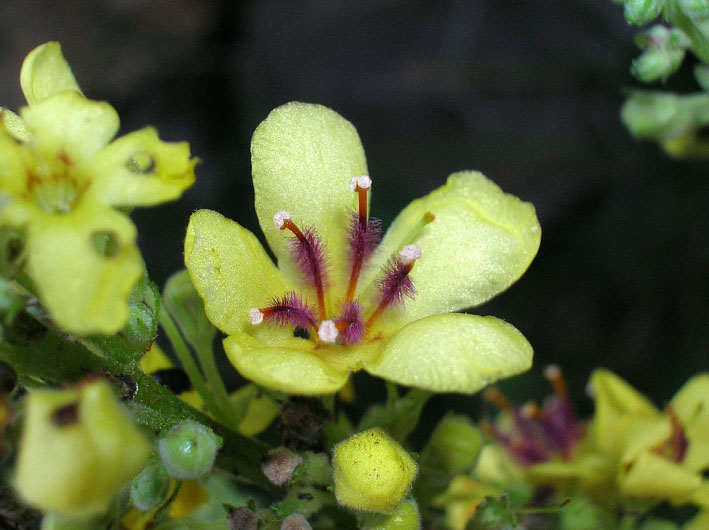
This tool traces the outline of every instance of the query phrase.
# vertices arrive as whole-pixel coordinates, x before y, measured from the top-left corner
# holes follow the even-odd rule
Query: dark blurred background
[[[709,368],[709,288],[706,281],[709,266],[708,163],[671,160],[654,145],[633,142],[617,117],[625,89],[636,85],[629,73],[630,60],[639,53],[633,43],[635,30],[624,23],[622,8],[608,0],[449,0],[434,2],[411,0],[310,1],[270,0],[248,2],[183,0],[121,0],[107,1],[3,0],[0,4],[0,104],[15,109],[24,104],[18,79],[22,59],[35,45],[58,39],[86,95],[107,100],[119,110],[124,133],[152,123],[166,140],[188,140],[199,159],[196,185],[176,203],[134,212],[141,247],[153,278],[160,284],[182,264],[182,238],[190,213],[197,208],[214,208],[259,233],[253,206],[249,156],[250,133],[272,108],[293,99],[330,105],[356,125],[367,152],[370,173],[377,181],[371,209],[387,225],[407,202],[444,183],[447,174],[460,169],[480,169],[507,191],[535,204],[543,230],[541,250],[529,271],[513,288],[477,311],[502,317],[515,324],[536,348],[533,372],[503,385],[515,399],[539,398],[548,391],[540,369],[550,362],[562,365],[580,409],[590,410],[584,389],[590,371],[597,366],[611,367],[662,405],[689,375]],[[449,407],[477,412],[479,400],[443,395],[429,406],[438,413]],[[382,387],[360,375],[357,388],[378,397]]]

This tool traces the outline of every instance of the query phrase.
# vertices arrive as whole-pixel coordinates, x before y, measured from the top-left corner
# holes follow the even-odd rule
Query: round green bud
[[[629,24],[633,24],[638,26],[642,26],[648,23],[657,17],[662,6],[662,2],[658,0],[625,0],[624,13],[626,19]]]
[[[144,512],[148,511],[160,505],[166,497],[168,493],[170,485],[170,479],[162,462],[158,462],[148,466],[135,477],[132,482],[130,488],[130,498],[133,504],[140,510]]]
[[[355,435],[335,446],[333,453],[333,474],[336,498],[341,505],[359,510],[383,513],[390,513],[395,509],[408,491],[417,473],[417,465],[403,448],[380,428],[374,428]]]
[[[360,522],[360,528],[363,530],[419,530],[421,527],[420,516],[417,504],[413,499],[407,499],[400,503],[394,511],[388,515],[370,515],[364,518]]]
[[[482,444],[482,437],[478,429],[473,426],[464,416],[447,416],[441,420],[431,436],[430,440],[423,451],[421,464],[440,473],[452,475],[464,472],[472,467],[477,460]]]
[[[647,51],[632,61],[631,72],[638,80],[648,83],[658,80],[666,80],[680,65],[686,52],[682,49],[666,48]]]
[[[211,470],[218,451],[222,444],[222,439],[209,428],[198,423],[189,421],[177,425],[165,434],[158,442],[158,450],[163,463],[170,476],[179,479],[192,479],[202,477]]]

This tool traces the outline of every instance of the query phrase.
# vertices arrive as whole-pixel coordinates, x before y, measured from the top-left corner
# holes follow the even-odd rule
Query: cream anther
[[[421,257],[421,249],[416,245],[411,244],[404,247],[399,253],[399,257],[407,264],[413,262]]]
[[[273,216],[273,221],[276,228],[281,229],[283,226],[285,220],[290,220],[291,218],[290,213],[286,211],[279,211]]]
[[[370,177],[366,175],[358,176],[352,178],[350,184],[350,189],[353,191],[357,191],[357,188],[364,190],[370,189],[372,182]]]
[[[249,310],[249,317],[252,325],[258,325],[262,323],[264,318],[264,314],[257,308],[253,308]]]
[[[334,343],[339,333],[335,324],[332,320],[324,320],[321,324],[318,330],[318,336],[321,341],[327,343]]]
[[[544,370],[544,375],[546,379],[551,380],[559,378],[561,375],[561,370],[559,366],[554,364],[549,364]]]

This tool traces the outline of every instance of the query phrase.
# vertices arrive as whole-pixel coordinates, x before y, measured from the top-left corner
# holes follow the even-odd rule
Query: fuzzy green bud
[[[26,400],[26,418],[15,471],[15,486],[19,494],[28,504],[43,510],[54,511],[62,517],[85,519],[105,512],[117,491],[142,468],[150,450],[149,444],[113,394],[110,385],[105,381],[101,380],[67,390],[34,390],[29,392]]]
[[[629,97],[621,108],[621,119],[634,137],[645,139],[663,139],[676,136],[686,131],[693,123],[691,116],[687,113],[681,99],[674,94],[659,92],[636,92]]]
[[[420,516],[417,504],[413,499],[406,499],[398,505],[396,509],[391,514],[387,515],[373,514],[363,517],[360,522],[360,530],[419,530],[421,526]]]
[[[429,468],[435,468],[438,472],[449,475],[465,472],[475,464],[482,445],[482,437],[478,429],[471,424],[464,416],[448,416],[443,418],[434,431],[422,455],[422,466]]]
[[[340,504],[358,510],[386,513],[392,512],[407,493],[417,473],[417,465],[405,450],[380,428],[373,428],[357,434],[335,446],[333,453],[333,474],[336,498]]]
[[[679,0],[679,4],[683,12],[689,17],[696,20],[704,19],[709,17],[709,3],[705,0]]]
[[[168,493],[170,485],[170,479],[164,466],[161,462],[157,462],[148,466],[135,477],[132,482],[130,488],[130,498],[133,504],[139,509],[144,512],[151,510],[161,504],[166,497]]]
[[[642,26],[648,23],[657,17],[662,6],[660,0],[626,0],[624,7],[624,15],[627,22],[638,26]]]
[[[643,82],[648,83],[658,80],[665,81],[681,64],[684,58],[685,50],[680,48],[664,48],[656,50],[649,50],[639,56],[632,61],[631,72],[637,79]]]
[[[217,452],[222,444],[222,438],[215,434],[210,428],[195,422],[188,421],[177,425],[165,434],[158,442],[158,450],[163,463],[170,476],[179,479],[194,479],[202,477],[212,469]]]

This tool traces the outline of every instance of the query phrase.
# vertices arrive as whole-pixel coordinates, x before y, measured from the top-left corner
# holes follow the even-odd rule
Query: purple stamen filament
[[[349,303],[353,298],[362,266],[365,256],[365,248],[359,248],[354,252],[352,269],[348,286],[345,298],[345,304]],[[358,194],[359,218],[360,229],[365,235],[368,227],[367,224],[368,217],[367,204],[367,193],[368,189],[359,187],[357,184],[354,191]]]
[[[320,316],[321,320],[326,320],[327,318],[322,274],[320,268],[320,263],[316,256],[316,252],[312,247],[310,242],[296,224],[289,219],[284,219],[280,230],[288,229],[293,233],[306,250],[308,254],[308,258],[311,262],[312,266],[313,281],[316,291]]]

